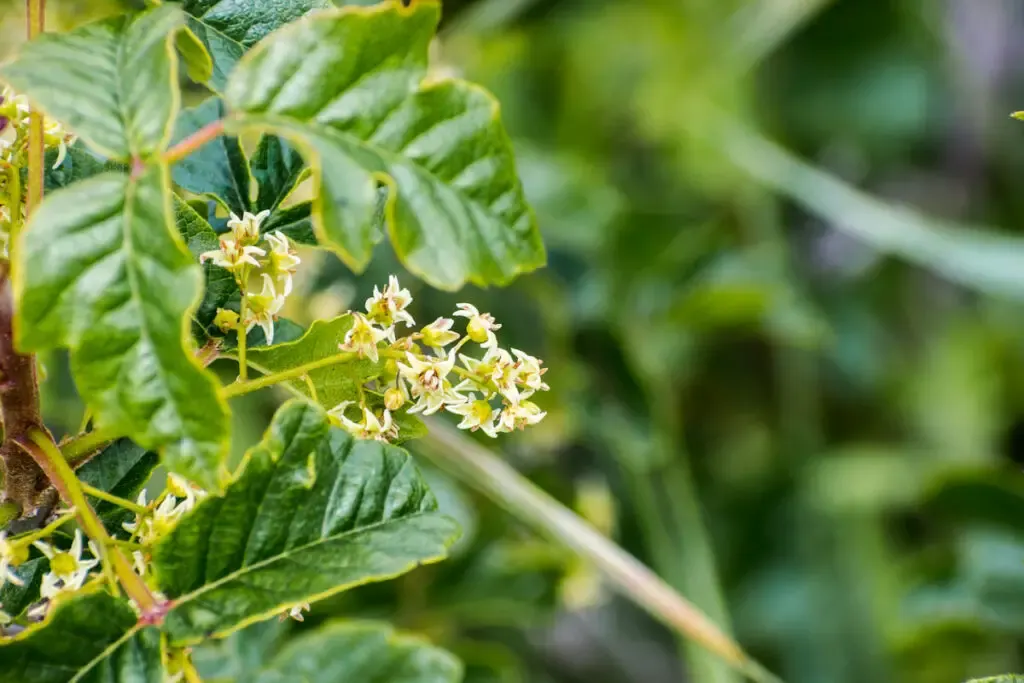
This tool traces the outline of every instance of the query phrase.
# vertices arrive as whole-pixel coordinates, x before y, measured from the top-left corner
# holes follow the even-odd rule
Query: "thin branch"
[[[518,473],[496,455],[443,422],[432,420],[430,424],[430,433],[421,443],[426,447],[424,452],[435,464],[448,471],[539,532],[554,539],[594,565],[623,594],[675,631],[697,642],[754,680],[761,683],[778,682],[777,678],[745,653],[742,648],[699,609],[673,589],[648,568]]]
[[[223,387],[222,395],[227,398],[231,398],[274,385],[286,381],[299,378],[314,370],[342,363],[350,362],[358,356],[354,353],[350,352],[343,352],[332,356],[291,368],[287,370],[266,375],[257,379],[244,382],[240,382]]]
[[[113,566],[113,570],[129,597],[137,604],[145,619],[148,615],[161,614],[162,608],[141,578],[135,573],[131,564],[119,548],[115,546],[101,521],[91,506],[74,472],[48,434],[38,429],[32,429],[20,444],[37,462],[66,502],[75,508],[79,521],[86,534],[100,545],[104,554]]]
[[[42,113],[33,107],[29,119],[27,205],[26,205],[29,216],[42,200],[44,187],[44,125]],[[30,40],[35,39],[45,31],[45,0],[26,0],[27,14],[27,35]],[[10,242],[15,245],[14,234]]]
[[[166,164],[171,165],[185,158],[207,143],[223,134],[224,120],[217,120],[201,128],[191,135],[172,147],[164,153],[163,160]]]

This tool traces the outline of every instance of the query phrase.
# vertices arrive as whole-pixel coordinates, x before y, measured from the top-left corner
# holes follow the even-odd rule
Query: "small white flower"
[[[235,240],[224,238],[220,238],[220,249],[205,252],[200,255],[200,262],[212,261],[213,264],[234,272],[240,271],[248,266],[259,266],[256,256],[265,256],[264,250],[254,246],[246,246]]]
[[[362,407],[362,422],[356,422],[348,418],[345,414],[349,406],[354,405],[354,401],[343,401],[327,412],[333,418],[337,425],[357,438],[387,442],[394,439],[398,434],[398,426],[393,421],[391,412],[385,408],[380,420],[368,407]]]
[[[52,599],[62,592],[71,592],[79,589],[84,583],[90,570],[99,563],[99,550],[90,540],[89,547],[90,551],[93,555],[93,559],[82,560],[83,538],[80,530],[76,530],[71,547],[67,552],[60,551],[48,544],[37,540],[32,544],[43,553],[49,560],[49,570],[42,580],[40,594],[43,598]]]
[[[262,223],[270,214],[270,210],[264,210],[255,215],[248,212],[243,212],[243,217],[240,218],[232,212],[226,226],[232,231],[235,241],[241,244],[254,244],[258,242],[260,238],[260,227]]]
[[[453,315],[459,317],[464,317],[468,319],[467,326],[467,334],[471,340],[478,343],[485,348],[496,348],[498,343],[494,330],[502,328],[489,313],[480,313],[476,307],[467,303],[460,303],[456,305],[458,309]]]
[[[17,546],[6,540],[7,532],[0,532],[0,587],[5,583],[10,583],[17,586],[24,586],[23,580],[12,571],[11,567],[17,566],[28,559],[27,547]]]
[[[498,347],[492,347],[485,355],[483,360],[485,365],[491,368],[490,378],[498,390],[507,401],[513,404],[518,403],[520,399],[520,393],[517,385],[518,371],[517,364],[506,350]]]
[[[367,357],[374,362],[378,362],[379,356],[377,344],[386,338],[386,333],[373,325],[367,317],[360,313],[352,312],[353,325],[344,338],[343,343],[339,345],[339,349],[343,351],[355,352],[359,357]]]
[[[537,391],[546,391],[550,388],[541,378],[548,368],[541,368],[542,361],[520,350],[512,348],[512,353],[517,357],[517,372],[516,381],[526,387],[528,391],[521,392],[521,397],[525,398]]]
[[[369,319],[381,325],[387,334],[390,341],[395,342],[394,324],[401,321],[409,328],[416,323],[406,309],[413,299],[409,290],[401,287],[396,275],[390,275],[387,286],[381,292],[375,285],[373,296],[366,300],[365,305]]]
[[[264,267],[264,271],[272,277],[276,284],[280,286],[285,297],[289,296],[293,287],[293,276],[301,262],[295,251],[291,247],[287,236],[279,231],[274,231],[265,236],[270,247]]]
[[[480,430],[492,438],[496,438],[497,434],[495,421],[501,411],[494,409],[486,399],[479,399],[473,401],[447,406],[447,411],[463,416],[462,421],[458,424],[458,428],[473,431]]]
[[[62,124],[52,119],[46,118],[44,124],[44,146],[49,149],[58,148],[58,156],[52,168],[56,169],[62,164],[66,156],[67,146],[76,140],[76,136],[68,132]]]
[[[300,622],[304,621],[304,616],[303,611],[310,611],[310,605],[307,603],[293,607],[280,615],[280,620],[282,621],[287,618],[290,618]]]
[[[432,323],[422,328],[419,334],[423,344],[434,349],[439,355],[443,355],[443,351],[444,347],[453,342],[457,341],[460,337],[458,333],[451,331],[454,321],[450,318],[439,317]]]
[[[434,414],[446,404],[463,403],[466,399],[454,390],[447,378],[455,364],[455,353],[453,349],[446,358],[432,359],[421,359],[411,353],[406,354],[409,364],[397,363],[401,375],[409,383],[411,396],[418,399],[417,403],[408,410],[409,414],[421,412],[425,415]]]
[[[517,404],[506,404],[499,417],[497,431],[502,432],[510,432],[517,428],[521,430],[538,423],[546,416],[546,412],[541,411],[537,405],[524,399]]]
[[[145,576],[148,564],[144,555],[141,551],[137,550],[132,552],[133,566],[136,572],[140,576]]]
[[[259,294],[249,294],[248,299],[248,309],[245,323],[247,332],[254,326],[258,324],[264,331],[267,345],[271,345],[273,341],[274,329],[274,322],[285,301],[285,297],[276,292],[273,281],[265,272],[262,276],[263,288]]]

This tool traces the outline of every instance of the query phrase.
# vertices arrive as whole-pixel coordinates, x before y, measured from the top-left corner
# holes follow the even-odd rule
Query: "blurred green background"
[[[735,633],[742,644],[789,683],[937,683],[1024,669],[1024,403],[1024,192],[1024,124],[1008,118],[1024,101],[1024,2],[997,0],[447,0],[435,68],[485,84],[498,96],[549,251],[549,266],[506,289],[442,294],[403,278],[413,291],[416,319],[427,321],[466,300],[497,316],[505,342],[546,359],[552,391],[539,400],[550,415],[537,429],[499,442],[505,459],[602,529]],[[245,680],[246,662],[293,633],[337,616],[381,617],[427,636],[465,659],[468,682],[723,683],[740,680],[603,588],[591,570],[467,489],[431,470],[438,496],[466,529],[451,561],[317,605],[304,624],[261,625],[200,656],[210,680]],[[355,306],[398,265],[385,245],[368,272],[356,278],[331,257],[311,254],[290,316],[304,322]],[[75,430],[82,410],[58,357],[52,357],[46,399],[55,430]],[[258,438],[280,396],[269,392],[234,404],[238,452]],[[49,1],[50,27],[68,27],[117,8],[117,3]],[[17,4],[0,3],[0,56],[19,43],[23,22]]]

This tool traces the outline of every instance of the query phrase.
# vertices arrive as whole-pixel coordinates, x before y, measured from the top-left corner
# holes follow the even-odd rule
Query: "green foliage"
[[[267,628],[249,629],[233,636],[217,646],[199,654],[198,667],[205,680],[215,683],[231,680],[250,680],[256,683],[299,683],[311,680],[359,680],[368,683],[459,683],[462,679],[462,666],[452,655],[417,638],[397,633],[389,626],[374,622],[344,621],[330,624],[292,639],[282,646],[279,632]],[[337,657],[337,652],[346,652],[346,657]]]
[[[515,174],[511,148],[497,117],[497,104],[487,93],[461,81],[447,80],[425,83],[428,44],[439,18],[437,2],[419,2],[406,9],[396,0],[368,9],[349,8],[318,14],[281,30],[245,56],[231,76],[225,95],[230,109],[240,114],[232,124],[239,129],[256,129],[281,135],[303,148],[314,167],[313,224],[321,242],[335,250],[350,268],[364,270],[376,239],[377,184],[386,184],[390,191],[385,217],[395,251],[408,269],[439,288],[455,289],[468,280],[478,284],[506,283],[516,274],[543,265],[545,253]]]
[[[213,377],[201,368],[188,348],[183,320],[198,298],[198,270],[171,230],[166,169],[158,165],[138,178],[106,173],[51,194],[35,216],[20,250],[22,262],[16,271],[15,291],[21,304],[18,342],[26,349],[48,349],[62,344],[72,349],[72,370],[79,388],[96,414],[98,427],[131,436],[143,448],[159,451],[170,468],[210,489],[219,490],[227,439],[226,407],[218,395]]]
[[[150,478],[153,471],[158,466],[159,458],[155,453],[147,451],[128,439],[119,439],[105,448],[77,470],[77,476],[83,482],[103,491],[128,500],[134,500]],[[90,502],[111,533],[120,532],[122,522],[127,521],[131,515],[121,507],[109,502],[91,499]]]
[[[49,114],[64,122],[99,152],[113,159],[128,162],[132,157],[149,158],[163,150],[168,141],[180,97],[177,87],[177,63],[173,48],[173,39],[176,32],[184,27],[184,15],[175,7],[166,4],[130,18],[120,17],[88,25],[72,33],[47,35],[26,45],[14,60],[0,68],[0,78],[16,89],[25,92]]]
[[[220,200],[226,209],[239,215],[250,208],[249,195],[250,176],[246,158],[237,138],[224,135],[183,160],[172,169],[172,179],[181,188],[197,195],[204,195]],[[183,110],[178,117],[173,138],[174,142],[179,142],[206,126],[224,117],[223,105],[219,98],[211,97],[198,106]]]
[[[0,641],[0,683],[67,683],[72,680],[87,683],[159,683],[163,678],[159,634],[156,628],[138,628],[136,615],[127,603],[113,597],[96,583],[77,594],[59,602],[43,624],[12,639]]]
[[[357,441],[343,431],[331,427],[323,410],[298,399],[285,404],[276,415],[263,442],[249,453],[240,471],[223,496],[205,500],[155,547],[155,566],[161,590],[175,601],[163,626],[174,644],[194,643],[211,634],[224,635],[248,623],[367,582],[391,578],[423,564],[441,560],[458,533],[454,522],[436,512],[436,502],[404,451],[372,442]]]

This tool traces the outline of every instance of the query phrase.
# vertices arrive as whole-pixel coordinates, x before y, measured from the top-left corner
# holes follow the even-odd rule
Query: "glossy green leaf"
[[[212,62],[212,68],[209,80],[205,82],[209,87],[218,92],[224,89],[229,74],[246,50],[245,46],[223,34],[190,15],[187,19],[187,26],[202,44],[211,58]]]
[[[222,635],[296,605],[316,601],[351,587],[400,575],[422,564],[441,560],[457,535],[457,523],[437,512],[435,501],[406,451],[376,442],[355,440],[342,430],[331,427],[324,410],[305,401],[293,400],[279,410],[262,442],[248,453],[240,471],[223,496],[206,498],[154,547],[154,568],[160,590],[175,601],[163,625],[174,644],[194,643],[211,634]]]
[[[6,580],[0,587],[0,610],[12,617],[16,617],[22,614],[31,604],[39,599],[42,578],[49,568],[49,563],[47,559],[42,557],[37,557],[10,569],[21,581],[23,585],[18,585]]]
[[[263,349],[254,349],[247,357],[250,366],[266,374],[283,371],[293,367],[322,360],[342,353],[339,346],[352,324],[351,315],[346,314],[330,320],[318,320],[313,323],[301,338],[288,343],[277,344]],[[308,372],[309,383],[300,378],[289,382],[289,386],[300,394],[314,398],[310,384],[315,388],[317,402],[328,409],[343,401],[359,401],[360,387],[369,380],[379,376],[383,369],[383,363],[374,363],[368,359],[358,359],[321,368]]]
[[[91,146],[108,158],[125,161],[133,157],[147,158],[166,148],[179,102],[177,58],[174,51],[173,36],[184,27],[184,14],[175,6],[163,5],[131,17],[117,17],[86,25],[69,33],[47,33],[25,45],[12,61],[0,67],[0,79],[26,95],[50,115],[66,124]]]
[[[257,0],[185,0],[178,3],[189,15],[188,26],[204,46],[212,59],[213,69],[208,85],[219,92],[226,85],[227,77],[246,50],[268,33],[316,8],[330,7],[330,0],[292,0],[265,2]]]
[[[142,447],[159,451],[168,467],[208,489],[218,490],[227,439],[227,407],[219,396],[216,380],[197,363],[187,337],[187,321],[199,294],[199,268],[186,253],[171,224],[166,168],[157,165],[136,179],[116,173],[105,173],[48,195],[22,234],[14,280],[19,316],[16,332],[18,344],[25,350],[44,350],[66,345],[71,351],[71,368],[80,392],[94,411],[98,428],[126,435]]]
[[[397,634],[389,625],[370,622],[342,622],[329,625],[307,635],[303,635],[289,642],[253,680],[257,683],[295,683],[339,681],[358,681],[362,683],[458,683],[462,678],[462,665],[453,655],[419,638]]]
[[[107,162],[91,153],[80,141],[68,147],[65,158],[59,167],[53,168],[57,158],[57,150],[53,149],[47,150],[45,157],[46,168],[44,178],[44,187],[47,192],[55,190],[96,175],[106,170],[115,170],[118,165],[114,162]]]
[[[102,452],[77,469],[76,473],[80,480],[96,488],[128,500],[135,500],[146,484],[160,460],[155,453],[147,451],[128,439],[119,439],[105,448]],[[121,523],[130,519],[134,513],[106,501],[90,498],[91,504],[111,533],[121,531]]]
[[[277,31],[243,57],[230,78],[225,95],[237,129],[254,128],[284,136],[302,149],[314,168],[313,221],[320,243],[335,250],[351,269],[363,270],[378,237],[375,218],[378,182],[391,188],[385,221],[397,254],[410,270],[438,288],[456,289],[468,280],[478,284],[506,283],[519,273],[543,266],[545,258],[539,234],[517,178],[511,147],[498,117],[497,103],[486,91],[459,80],[426,80],[427,50],[439,17],[439,3],[426,0],[405,7],[397,0],[372,7],[323,11]]]
[[[252,174],[258,183],[259,189],[254,209],[258,211],[275,209],[294,188],[302,176],[306,167],[300,153],[283,140],[275,136],[267,135],[262,137],[258,146],[251,160]]]
[[[206,195],[218,200],[229,210],[241,216],[244,211],[250,210],[249,187],[251,178],[247,161],[237,138],[225,135],[219,137],[203,146],[176,164],[172,170],[172,178],[177,185],[197,195]],[[173,138],[175,144],[209,124],[222,118],[224,114],[222,101],[216,97],[211,97],[198,106],[183,110],[178,117]]]
[[[263,232],[279,231],[286,235],[290,240],[298,244],[313,245],[317,244],[316,238],[313,227],[311,202],[303,202],[293,206],[276,210],[261,227]]]
[[[137,615],[126,601],[115,598],[105,591],[100,582],[95,581],[82,591],[59,600],[42,623],[9,640],[0,640],[0,683],[163,683],[163,674],[160,655],[160,637],[157,628],[137,629]]]

